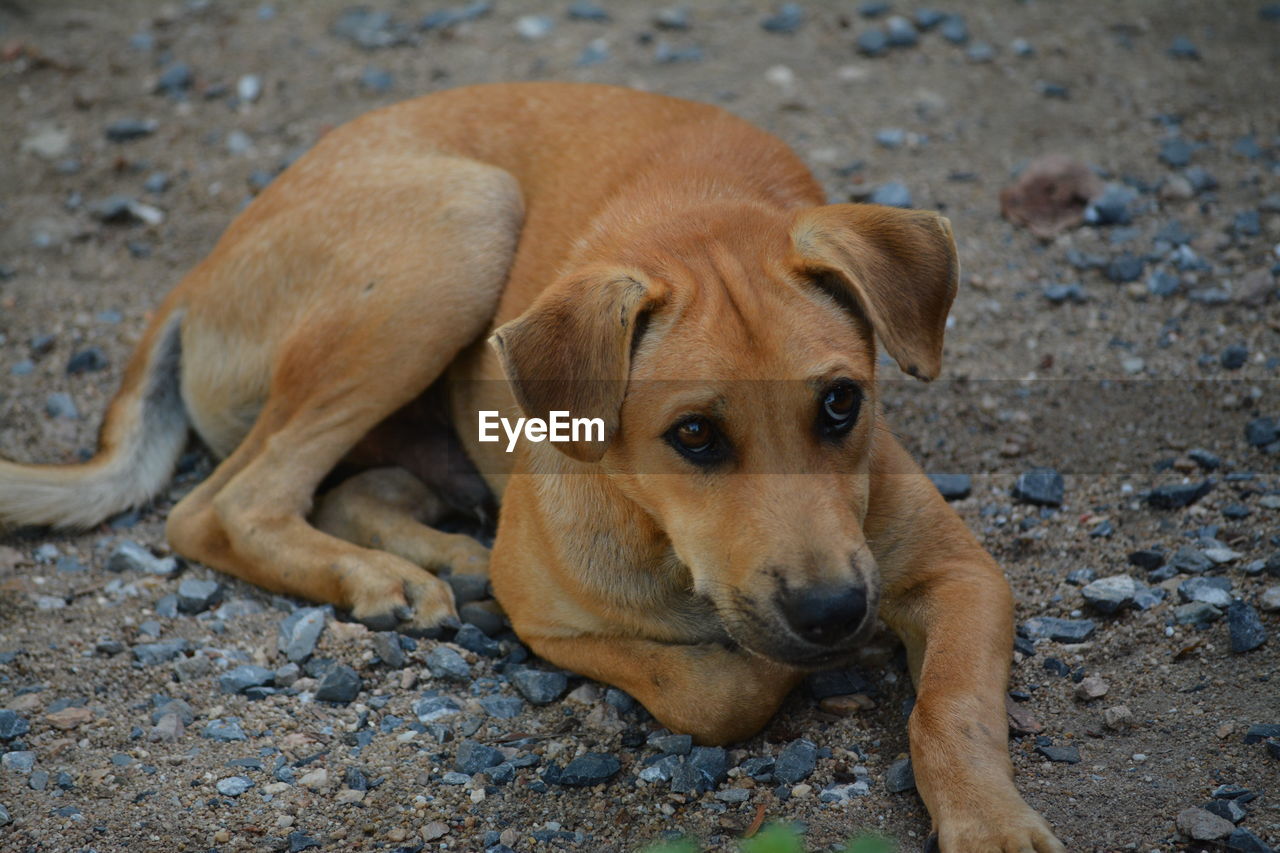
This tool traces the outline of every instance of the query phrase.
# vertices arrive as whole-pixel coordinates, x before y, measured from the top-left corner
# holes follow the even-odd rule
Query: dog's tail
[[[88,528],[123,510],[145,503],[168,482],[187,438],[188,420],[180,392],[181,325],[182,313],[168,305],[161,308],[127,366],[121,387],[107,411],[100,434],[98,453],[86,463],[69,465],[23,465],[0,461],[0,529],[28,526],[50,526],[60,528]]]

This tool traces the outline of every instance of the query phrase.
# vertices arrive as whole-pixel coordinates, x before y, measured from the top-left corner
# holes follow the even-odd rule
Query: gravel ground
[[[1023,629],[1011,686],[1018,784],[1072,850],[1268,849],[1280,843],[1280,728],[1280,700],[1277,647],[1280,568],[1279,414],[1280,8],[1255,2],[965,2],[939,7],[954,16],[914,35],[912,3],[806,2],[799,22],[763,1],[719,0],[670,9],[645,2],[608,4],[604,22],[584,3],[459,5],[450,19],[433,3],[374,0],[375,13],[344,16],[345,3],[3,1],[0,16],[0,456],[29,461],[71,461],[86,453],[128,353],[159,297],[202,256],[252,193],[329,128],[374,106],[435,89],[491,80],[548,78],[625,84],[719,103],[781,135],[808,160],[835,200],[902,197],[952,217],[966,274],[950,332],[945,380],[926,388],[894,382],[886,393],[897,430],[935,472],[966,472],[955,505],[1009,572]],[[164,556],[163,515],[210,467],[194,446],[172,488],[150,507],[78,536],[20,535],[0,543],[0,849],[19,850],[325,849],[629,850],[682,831],[724,850],[759,820],[799,822],[815,850],[867,828],[918,850],[929,824],[917,795],[900,787],[909,683],[900,652],[888,640],[871,645],[858,669],[800,689],[763,734],[728,751],[683,755],[680,739],[650,741],[656,725],[625,696],[534,662],[483,602],[468,610],[479,625],[445,641],[384,636]],[[1043,241],[1002,219],[997,195],[1030,159],[1053,151],[1079,158],[1113,185],[1100,224]],[[284,619],[303,619],[290,643],[279,643]],[[326,626],[311,650],[306,626]]]

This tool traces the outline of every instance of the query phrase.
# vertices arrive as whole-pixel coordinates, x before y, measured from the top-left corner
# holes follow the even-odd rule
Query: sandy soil
[[[612,3],[610,23],[567,20],[566,5],[499,2],[491,14],[441,33],[413,27],[435,4],[389,0],[374,4],[408,25],[413,43],[366,52],[329,32],[345,4],[326,0],[260,9],[259,2],[3,2],[0,12],[0,456],[26,461],[72,461],[92,449],[101,413],[152,307],[206,251],[264,178],[331,127],[377,105],[450,86],[514,78],[614,82],[717,103],[781,135],[811,164],[834,200],[860,199],[888,180],[906,183],[916,204],[951,216],[966,272],[949,339],[945,380],[927,388],[893,382],[887,394],[896,429],[934,471],[973,474],[973,494],[955,505],[1006,568],[1018,598],[1018,617],[1068,616],[1085,605],[1067,572],[1145,575],[1125,561],[1135,548],[1212,548],[1208,535],[1239,554],[1210,572],[1230,580],[1232,594],[1254,607],[1278,578],[1249,568],[1280,550],[1280,478],[1276,458],[1244,441],[1245,424],[1260,415],[1279,416],[1280,316],[1273,272],[1280,233],[1280,27],[1254,2],[954,2],[943,10],[965,13],[972,41],[957,47],[935,32],[877,59],[858,54],[854,40],[874,26],[852,3],[807,3],[807,20],[794,35],[763,31],[768,3],[738,0],[693,4],[687,31],[656,28],[657,4]],[[747,788],[743,803],[634,781],[653,751],[635,743],[655,725],[634,709],[619,713],[591,688],[508,720],[484,716],[479,697],[511,694],[488,659],[468,651],[472,681],[445,683],[423,667],[437,641],[421,641],[400,669],[379,662],[364,628],[332,621],[315,654],[357,667],[365,690],[347,707],[311,702],[306,680],[260,701],[219,693],[218,674],[242,662],[280,668],[276,628],[291,605],[224,577],[227,610],[168,618],[156,611],[180,580],[105,570],[106,557],[125,539],[164,553],[164,513],[209,467],[196,447],[189,470],[148,509],[79,536],[13,535],[0,546],[0,703],[31,723],[5,750],[35,752],[33,771],[0,767],[1,848],[17,850],[301,849],[311,839],[323,849],[537,849],[630,850],[677,830],[727,850],[756,816],[804,823],[811,849],[824,849],[862,828],[883,832],[914,851],[929,831],[918,796],[886,792],[883,775],[907,747],[902,708],[911,688],[899,655],[876,650],[863,666],[875,708],[840,717],[799,691],[766,732],[730,753],[730,766],[804,737],[829,750],[789,798],[736,772],[718,791]],[[1079,764],[1046,762],[1032,736],[1010,742],[1020,787],[1072,850],[1186,850],[1173,821],[1224,783],[1258,790],[1241,825],[1274,846],[1280,841],[1276,759],[1242,737],[1250,725],[1280,722],[1276,613],[1260,613],[1270,638],[1260,649],[1233,655],[1224,619],[1202,628],[1173,623],[1180,575],[1154,608],[1095,618],[1099,630],[1078,646],[1044,643],[1015,667],[1012,684],[1054,745],[1078,747]],[[1049,150],[1070,154],[1137,188],[1132,225],[1079,229],[1046,243],[1000,219],[997,196],[1019,165]],[[459,740],[474,723],[473,739],[540,756],[506,785],[443,785]],[[542,768],[589,750],[614,754],[623,769],[604,789],[540,786]],[[1186,510],[1155,510],[1141,499],[1152,486],[1206,476],[1185,453],[1198,447],[1220,456],[1213,491]],[[1064,507],[1041,511],[1009,496],[1018,473],[1043,464],[1067,475]],[[408,727],[423,689],[453,694],[463,708],[446,743]],[[1149,258],[1142,278],[1124,285],[1071,265],[1076,252],[1110,259],[1127,252]],[[100,223],[92,208],[119,193],[163,211],[159,225]],[[1191,164],[1213,174],[1218,188],[1197,192],[1157,154],[1171,135],[1192,143]],[[183,697],[195,715],[177,739],[152,741],[154,696]],[[1178,273],[1154,235],[1176,219],[1208,268]],[[138,665],[132,650],[153,632],[190,641],[184,664]],[[1047,657],[1110,685],[1104,698],[1080,701],[1075,680],[1045,669]],[[155,120],[155,132],[134,142],[109,142],[103,130],[120,119]],[[823,789],[858,777],[869,772],[871,793],[837,805],[820,801]],[[155,91],[171,62],[188,63],[193,75],[184,98]],[[224,743],[201,736],[208,721],[238,716],[248,739]],[[287,785],[271,774],[280,753],[303,774],[324,768],[328,780]],[[1157,268],[1182,277],[1176,296],[1150,296],[1146,281]],[[521,38],[516,19],[546,13],[555,26],[543,39]],[[1051,305],[1044,287],[1079,282],[1087,300]],[[107,366],[69,376],[69,359],[96,346]],[[242,75],[260,75],[261,97],[238,106],[233,98]],[[216,782],[243,773],[255,786],[235,799],[218,793]],[[347,793],[350,766],[381,783],[359,798]],[[700,60],[657,63],[654,51],[698,46]],[[50,417],[49,394],[68,393],[79,417]],[[1129,707],[1132,727],[1104,728],[1105,708]],[[578,58],[597,39],[609,58],[583,67]],[[1222,351],[1243,343],[1244,367],[1226,370]],[[1194,43],[1198,60],[1167,53],[1178,36]],[[876,143],[885,128],[908,132],[897,149]],[[977,41],[995,47],[991,62],[968,56]],[[207,567],[186,566],[182,578],[215,578]],[[171,184],[161,193],[145,188],[157,171]],[[121,643],[119,655],[96,650],[104,638]],[[1045,96],[1045,84],[1065,86],[1067,98]],[[264,769],[226,764],[257,757]]]

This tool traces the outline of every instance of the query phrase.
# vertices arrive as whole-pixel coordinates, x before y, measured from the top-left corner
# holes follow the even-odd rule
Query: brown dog
[[[939,373],[944,324],[957,284],[957,263],[948,221],[932,213],[824,203],[820,187],[779,140],[712,107],[612,87],[522,83],[451,90],[374,112],[331,132],[257,198],[158,309],[104,422],[99,455],[83,466],[0,466],[0,523],[85,526],[156,494],[170,474],[190,426],[224,461],[170,513],[167,535],[177,552],[266,588],[340,606],[373,625],[432,628],[455,614],[449,586],[424,569],[486,572],[517,633],[544,659],[628,690],[666,726],[716,744],[759,731],[804,671],[841,662],[880,616],[904,639],[918,695],[909,726],[915,776],[945,851],[1060,851],[1062,847],[1012,786],[1004,707],[1012,634],[1010,589],[996,566],[885,427],[877,410],[876,338],[906,372],[927,380]],[[562,443],[523,441],[514,454],[479,438],[479,411],[518,412],[534,418],[561,411],[598,420],[603,435]],[[481,505],[489,489],[503,501],[494,551],[430,527],[450,505]],[[318,486],[336,472],[353,475],[312,507]]]

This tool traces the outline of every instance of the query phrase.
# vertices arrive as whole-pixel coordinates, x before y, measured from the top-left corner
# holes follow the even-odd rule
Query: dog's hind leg
[[[430,527],[445,515],[448,506],[411,473],[399,468],[379,468],[355,475],[328,492],[319,501],[311,522],[322,531],[360,546],[389,552],[433,572],[447,570],[467,574],[487,574],[490,550],[469,536],[441,531]]]
[[[318,174],[325,180],[306,187],[283,185],[284,200],[248,226],[227,232],[244,243],[226,248],[217,275],[253,275],[255,267],[236,255],[265,245],[291,253],[287,301],[280,297],[281,310],[297,312],[274,344],[267,396],[252,428],[226,460],[170,513],[168,538],[178,552],[265,588],[347,608],[357,618],[375,626],[429,629],[454,615],[449,585],[399,555],[358,546],[316,529],[307,520],[316,488],[350,449],[381,422],[424,392],[463,348],[481,336],[489,324],[513,254],[520,223],[520,190],[507,173],[469,161],[428,156],[390,162],[371,159],[343,163],[341,169],[303,168],[292,184]],[[221,306],[213,300],[188,310],[193,330],[216,325]]]

